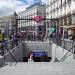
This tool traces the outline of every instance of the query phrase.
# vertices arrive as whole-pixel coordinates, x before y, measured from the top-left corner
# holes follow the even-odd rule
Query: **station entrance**
[[[25,40],[22,41],[30,41],[31,42],[31,44],[35,44],[35,45],[27,48],[31,48],[29,50],[33,52],[33,60],[34,62],[49,62],[51,60],[51,56],[48,56],[49,52],[52,53],[49,51],[51,47],[48,49],[46,48],[44,49],[43,47],[45,47],[45,46],[41,46],[43,43],[44,42],[45,45],[48,42],[44,41],[45,35],[46,35],[46,21],[49,20],[51,21],[52,20],[52,21],[57,21],[58,19],[46,19],[46,18],[42,18],[41,16],[36,16],[37,17],[27,18],[27,19],[19,18],[17,19],[17,23],[18,23],[18,21],[25,21],[26,23],[27,21],[35,21],[38,24],[38,26],[34,26],[32,25],[32,26],[28,26],[28,27],[27,26],[26,27],[22,28],[23,30],[25,30],[26,33],[27,33],[26,36],[24,37]],[[32,47],[36,47],[37,48],[37,46],[36,46],[37,44],[36,43],[38,41],[38,44],[40,45],[38,48],[39,48],[40,51],[37,52],[35,48],[34,49]],[[28,62],[28,60],[29,58],[28,57],[23,57],[23,60],[24,62]],[[40,25],[40,22],[42,22],[43,21],[43,25]],[[48,50],[49,52],[47,52],[43,50]],[[42,50],[40,50],[41,48],[39,48],[41,46],[42,47]],[[51,45],[48,43],[49,46]],[[45,55],[44,52],[47,54]],[[40,42],[42,43],[40,44]],[[33,42],[34,41],[34,43]],[[30,46],[30,45],[29,46]],[[30,53],[30,52],[29,52]]]
[[[24,58],[23,60],[24,62],[28,62],[27,59],[30,60],[32,59],[34,63],[35,62],[47,62],[51,61],[52,55],[52,44],[51,44],[48,42],[40,42],[36,41],[38,42],[32,41],[26,41],[24,42],[24,46],[23,51],[24,49],[23,54],[23,58]]]
[[[44,41],[45,36],[46,38],[47,32],[46,34],[47,30],[47,21],[50,21],[51,23],[51,21],[56,23],[58,20],[59,19],[50,19],[44,18],[40,16],[34,16],[36,17],[26,18],[17,18],[17,25],[18,25],[22,26],[16,30],[19,31],[17,30],[21,31],[25,31],[26,33],[25,40],[30,41]],[[23,21],[23,25],[20,25],[20,23],[22,23]],[[57,24],[52,24],[55,25]],[[34,23],[34,24],[33,25],[33,23]],[[23,26],[25,27],[22,27]]]

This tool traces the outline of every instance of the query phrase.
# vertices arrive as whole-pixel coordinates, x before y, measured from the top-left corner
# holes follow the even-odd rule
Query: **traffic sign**
[[[51,32],[54,32],[55,30],[55,28],[53,27],[52,28],[51,27],[49,31]]]

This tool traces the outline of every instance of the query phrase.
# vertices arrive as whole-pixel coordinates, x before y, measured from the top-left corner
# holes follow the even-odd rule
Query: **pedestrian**
[[[50,36],[51,39],[53,37],[53,33],[51,33]]]
[[[19,41],[18,36],[16,33],[13,38],[14,42],[14,45],[18,46],[18,39]]]
[[[34,52],[30,51],[28,59],[28,62],[33,62],[33,53]]]
[[[51,33],[49,39],[50,43],[51,41],[52,43],[53,33]]]
[[[74,42],[75,40],[75,36],[73,34],[72,39]]]
[[[4,55],[4,44],[3,46],[4,40],[4,35],[1,31],[0,29],[0,45],[1,43],[0,47],[1,51],[1,55]]]

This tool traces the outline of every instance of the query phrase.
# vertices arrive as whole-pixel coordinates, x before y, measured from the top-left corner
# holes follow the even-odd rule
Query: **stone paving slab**
[[[28,63],[17,63],[15,66],[15,63],[8,63],[8,65],[3,66],[5,67],[0,68],[0,75],[75,75],[75,63],[44,63],[42,62],[38,63],[30,62]],[[11,66],[11,64],[12,64],[12,65]]]

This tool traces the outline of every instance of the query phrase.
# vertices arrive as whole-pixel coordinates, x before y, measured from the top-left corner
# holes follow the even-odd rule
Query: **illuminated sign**
[[[36,57],[47,56],[47,52],[33,52],[33,56]]]

